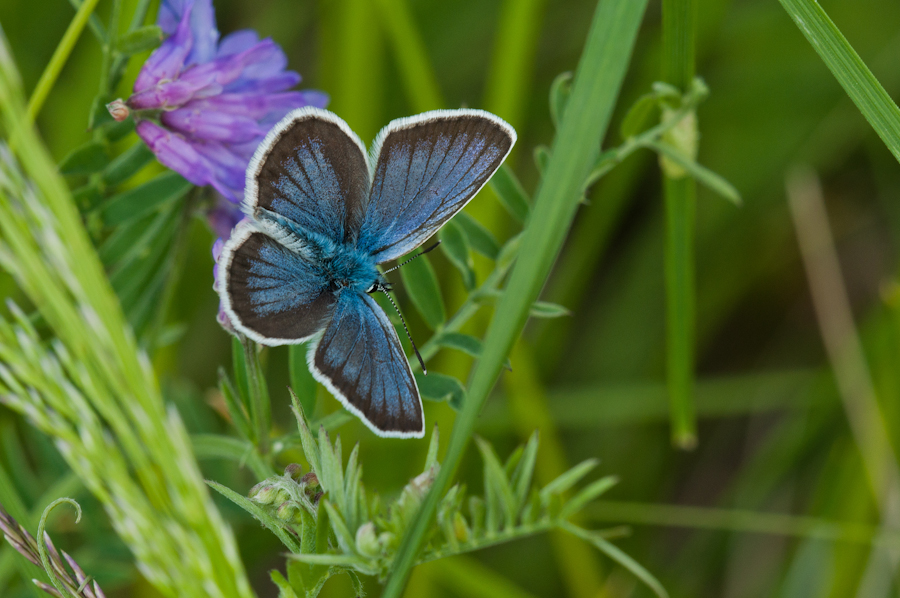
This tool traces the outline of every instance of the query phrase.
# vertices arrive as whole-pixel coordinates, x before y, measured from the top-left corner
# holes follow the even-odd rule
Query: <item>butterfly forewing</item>
[[[416,384],[395,329],[383,311],[369,295],[351,291],[341,291],[333,318],[316,345],[310,348],[309,360],[316,378],[326,386],[351,411],[359,416],[377,435],[393,437],[421,437],[424,433],[424,422],[421,402]]]
[[[327,282],[315,268],[298,254],[258,230],[250,222],[244,222],[235,229],[220,258],[219,267],[223,269],[222,280],[224,291],[221,295],[224,308],[235,326],[245,334],[258,342],[268,345],[299,343],[317,333],[330,319],[337,298],[327,288]]]
[[[276,214],[297,224],[301,229],[323,235],[334,242],[343,243],[355,241],[368,201],[369,173],[364,146],[343,121],[330,112],[314,108],[304,108],[292,112],[271,131],[257,150],[248,168],[245,199],[248,213],[257,219],[265,217],[263,210]]]
[[[400,257],[420,245],[472,199],[501,164],[515,142],[516,135],[512,127],[494,115],[479,110],[449,110],[431,112],[391,122],[376,138],[373,151],[375,161],[371,194],[360,234],[359,247],[372,254],[378,264]]]

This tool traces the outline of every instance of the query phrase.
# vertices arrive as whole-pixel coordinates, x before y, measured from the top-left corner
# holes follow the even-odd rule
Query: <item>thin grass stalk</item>
[[[782,5],[857,107],[894,156],[900,161],[900,109],[865,64],[818,2],[811,0],[780,0]]]
[[[663,187],[666,217],[665,266],[667,325],[666,329],[667,371],[673,444],[678,448],[691,449],[696,445],[696,417],[694,404],[695,320],[695,253],[694,238],[696,203],[696,181],[685,173],[676,176],[663,163],[664,181]],[[694,43],[696,24],[696,0],[663,0],[663,79],[683,91],[688,88],[694,76]]]
[[[28,104],[27,112],[28,122],[33,122],[43,105],[73,49],[80,35],[97,5],[98,0],[86,0],[78,9],[36,85]]]
[[[527,226],[523,234],[522,249],[487,333],[483,354],[474,371],[467,400],[455,423],[442,469],[403,539],[384,593],[385,598],[398,598],[421,547],[439,501],[449,486],[473,431],[477,417],[528,317],[530,306],[539,294],[561,247],[581,199],[582,185],[599,153],[599,143],[606,131],[630,58],[647,0],[602,0],[598,4],[574,82],[571,98],[553,146],[552,156],[537,194],[530,222],[537,226]]]

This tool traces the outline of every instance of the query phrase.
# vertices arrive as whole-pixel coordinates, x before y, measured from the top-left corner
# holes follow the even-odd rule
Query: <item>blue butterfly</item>
[[[487,182],[506,157],[517,139],[514,128],[496,116],[479,110],[439,110],[393,121],[378,133],[370,153],[344,121],[331,112],[311,107],[292,111],[269,132],[248,166],[243,210],[249,217],[234,229],[219,258],[223,277],[219,290],[224,309],[237,331],[264,345],[298,344],[311,339],[307,359],[312,375],[380,437],[423,437],[424,419],[418,388],[394,327],[370,294],[391,289],[377,265],[397,259],[417,248],[466,205]]]

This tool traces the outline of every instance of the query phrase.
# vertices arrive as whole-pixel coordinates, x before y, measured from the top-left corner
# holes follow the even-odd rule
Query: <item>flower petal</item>
[[[195,107],[186,107],[161,114],[161,121],[165,126],[188,134],[193,137],[200,139],[240,143],[262,136],[265,132],[258,125],[254,118],[247,116],[210,110],[201,110]]]
[[[136,131],[156,156],[159,162],[183,176],[194,185],[209,185],[213,179],[213,170],[205,158],[199,154],[195,147],[180,135],[169,131],[149,121],[140,121],[136,127]]]
[[[190,13],[190,28],[194,42],[192,49],[185,63],[190,64],[205,62],[215,56],[219,34],[216,27],[215,13],[211,0],[162,0],[157,19],[157,25],[166,33],[171,35],[186,13]]]
[[[185,14],[181,20],[173,35],[166,39],[150,56],[136,79],[134,87],[134,92],[141,92],[155,85],[161,81],[174,78],[185,65],[185,61],[192,48],[193,41],[189,21],[189,14]]]

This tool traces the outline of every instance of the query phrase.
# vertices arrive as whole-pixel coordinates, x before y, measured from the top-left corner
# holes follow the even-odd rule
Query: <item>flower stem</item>
[[[695,314],[694,233],[695,223],[696,181],[684,173],[674,176],[664,168],[664,198],[666,217],[665,262],[667,328],[667,378],[670,402],[673,445],[689,450],[696,445],[696,418],[694,402],[694,344]],[[688,89],[694,76],[694,40],[696,24],[696,0],[663,0],[663,76],[665,81],[683,90]]]
[[[28,103],[27,114],[30,122],[34,122],[50,91],[56,81],[74,46],[95,8],[99,0],[86,0],[79,8],[41,76]]]

